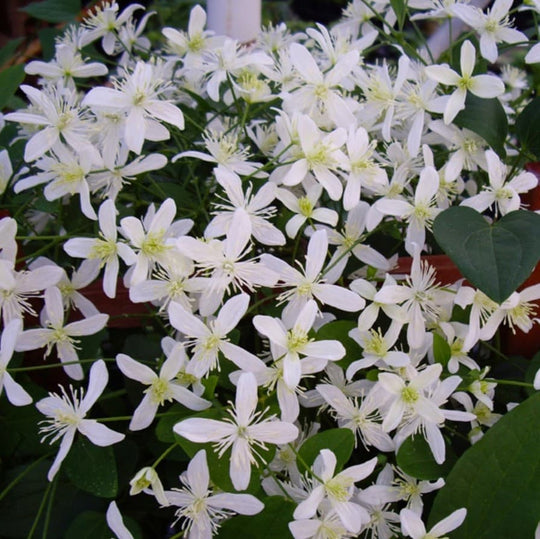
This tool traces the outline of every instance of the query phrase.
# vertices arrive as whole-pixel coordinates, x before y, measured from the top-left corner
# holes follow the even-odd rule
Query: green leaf
[[[94,511],[85,511],[85,512],[77,516],[70,526],[65,536],[65,539],[91,539],[103,537],[104,538],[110,536],[110,531],[104,514]]]
[[[436,463],[430,448],[425,439],[420,435],[408,437],[402,444],[397,454],[397,464],[405,473],[417,479],[426,480],[435,480],[439,478],[444,477],[450,472],[457,459],[450,447],[446,444],[446,459],[444,463],[440,465]]]
[[[457,266],[463,276],[497,303],[501,303],[511,295],[529,276],[540,259],[540,215],[530,211],[520,210],[509,213],[491,226],[478,212],[471,208],[461,206],[449,208],[438,215],[433,224],[433,231],[436,241]]]
[[[218,539],[237,539],[241,537],[263,539],[274,539],[278,538],[283,539],[292,537],[287,524],[293,520],[293,513],[296,506],[294,503],[278,496],[271,496],[262,500],[265,506],[261,512],[253,516],[236,516],[224,522],[217,536]]]
[[[38,32],[38,35],[42,50],[42,57],[44,61],[48,61],[52,60],[55,55],[56,51],[56,37],[57,37],[63,34],[63,30],[55,28],[44,28]]]
[[[508,126],[507,117],[503,107],[497,98],[487,99],[483,99],[475,96],[469,92],[466,97],[465,108],[456,117],[453,123],[459,127],[466,128],[481,136],[492,148],[500,156],[504,158],[506,155],[504,145],[508,132]]]
[[[173,443],[176,439],[173,430],[174,425],[182,420],[192,416],[193,412],[182,405],[177,403],[167,410],[167,414],[159,419],[155,429],[156,436],[160,442]]]
[[[4,47],[0,48],[0,68],[9,60],[13,57],[17,48],[23,40],[22,36],[21,38],[11,39]]]
[[[79,437],[73,445],[64,463],[64,468],[67,475],[73,484],[83,490],[100,497],[109,498],[116,497],[118,490],[117,470],[114,454],[112,447],[101,447],[93,445],[86,437]]]
[[[407,11],[407,0],[390,0],[391,6],[396,15],[400,31],[401,29],[402,31]]]
[[[41,20],[54,23],[58,23],[70,21],[76,17],[79,13],[81,8],[80,0],[45,0],[40,2],[35,2],[21,9],[23,11],[35,18]]]
[[[16,65],[7,68],[0,72],[0,110],[4,108],[8,102],[16,92],[19,86],[23,81],[25,77],[24,66],[22,65]]]
[[[538,419],[540,415],[540,393],[536,393],[503,417],[474,445],[464,453],[446,479],[446,485],[438,492],[429,518],[430,526],[460,507],[467,508],[467,516],[462,526],[452,533],[452,539],[488,539],[533,538],[540,516],[540,437],[538,431]]]
[[[336,473],[342,469],[349,459],[354,448],[355,437],[353,433],[350,429],[340,428],[334,428],[316,434],[305,441],[300,447],[298,453],[300,457],[297,462],[300,472],[304,473],[306,469],[303,463],[311,467],[322,449],[330,449],[336,456],[337,461],[336,468]]]
[[[346,368],[351,363],[361,357],[362,353],[362,348],[348,335],[351,330],[357,327],[357,323],[355,321],[347,320],[341,320],[328,323],[324,325],[317,331],[317,340],[337,340],[345,347],[346,353],[344,357],[337,362],[342,368]]]
[[[433,350],[435,362],[442,364],[445,368],[452,355],[451,349],[446,339],[437,333],[433,333]]]
[[[102,538],[107,539],[111,537],[112,533],[107,523],[105,514],[95,511],[85,511],[77,516],[70,525],[64,537],[66,539],[97,539]],[[123,517],[124,523],[135,539],[142,538],[142,533],[137,523],[129,518]]]
[[[540,124],[540,97],[536,97],[525,107],[516,119],[516,134],[519,144],[524,147],[527,151],[532,152],[540,160],[540,131],[538,127]]]

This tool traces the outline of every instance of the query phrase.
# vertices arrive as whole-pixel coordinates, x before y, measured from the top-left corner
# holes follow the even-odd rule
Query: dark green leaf
[[[478,212],[471,208],[460,206],[447,209],[439,214],[433,223],[433,233],[439,245],[454,262],[464,277],[496,302],[501,303],[506,299],[528,278],[540,258],[540,215],[530,211],[520,210],[509,213],[491,226]]]
[[[538,433],[538,419],[540,415],[540,393],[536,393],[503,417],[474,445],[464,453],[446,479],[446,485],[438,493],[429,518],[430,526],[456,509],[464,506],[467,510],[467,516],[462,526],[452,533],[452,539],[490,539],[533,538],[540,516],[540,437]]]
[[[65,536],[65,539],[92,539],[109,537],[111,533],[107,524],[105,515],[95,511],[85,511],[85,512],[77,516],[70,526]]]
[[[64,468],[67,475],[73,484],[83,490],[100,497],[111,498],[116,497],[118,490],[117,470],[114,454],[112,447],[99,447],[94,445],[86,438],[81,436],[74,443],[64,463]]]
[[[328,323],[322,326],[317,333],[317,340],[337,340],[345,347],[346,353],[344,357],[338,363],[342,368],[346,368],[351,363],[361,357],[362,353],[361,347],[348,335],[351,330],[357,327],[357,323],[349,320],[341,320]]]
[[[220,539],[237,539],[242,538],[273,539],[278,538],[283,539],[292,537],[287,524],[293,520],[293,513],[296,506],[294,503],[278,496],[273,496],[262,499],[265,506],[261,512],[253,516],[236,516],[224,523],[217,536]]]
[[[516,119],[516,134],[520,145],[540,159],[540,131],[538,127],[540,124],[540,97],[536,97],[525,107]]]
[[[322,449],[328,449],[334,452],[337,460],[336,469],[336,473],[342,469],[349,459],[354,448],[355,437],[353,433],[350,429],[340,428],[336,428],[321,432],[307,439],[300,447],[298,452],[300,457],[297,462],[300,472],[304,473],[306,469],[303,463],[311,467]]]
[[[397,464],[405,473],[417,479],[426,480],[435,480],[442,477],[446,477],[452,468],[456,460],[456,456],[447,444],[446,447],[446,458],[444,463],[440,465],[436,463],[430,448],[425,439],[420,434],[406,439],[400,447],[397,456]]]
[[[105,514],[95,511],[85,511],[77,516],[71,524],[65,535],[65,539],[109,539],[112,533],[107,523]],[[123,517],[124,523],[135,539],[142,538],[142,533],[137,523],[130,519]]]
[[[12,58],[17,48],[23,40],[23,38],[17,38],[9,41],[5,46],[0,49],[0,68],[9,60]]]
[[[25,77],[24,66],[22,65],[16,65],[7,68],[0,72],[0,110],[4,108],[10,99],[15,93]]]
[[[35,18],[41,20],[54,23],[58,23],[70,21],[78,15],[81,9],[81,5],[79,0],[45,0],[40,2],[35,2],[21,9],[23,11]]]
[[[442,364],[445,368],[452,355],[451,349],[448,343],[445,338],[435,332],[433,335],[433,350],[435,362]]]
[[[499,156],[504,157],[506,154],[504,146],[508,131],[508,124],[506,114],[501,104],[497,98],[487,99],[483,99],[475,96],[469,92],[466,97],[465,108],[456,117],[453,123],[459,127],[466,128],[474,132],[483,138]]]
[[[55,56],[56,50],[56,37],[62,34],[62,30],[55,28],[44,28],[38,32],[38,35],[40,42],[42,50],[42,57],[44,61],[49,61]]]
[[[407,0],[390,0],[390,4],[396,15],[400,31],[402,29],[403,27],[407,10]]]

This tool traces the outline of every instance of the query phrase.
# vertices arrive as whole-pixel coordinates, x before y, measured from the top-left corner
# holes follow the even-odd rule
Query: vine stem
[[[0,502],[11,490],[11,489],[15,487],[25,476],[41,462],[53,454],[52,452],[42,455],[39,459],[38,459],[33,462],[29,465],[16,477],[12,480],[0,494]]]

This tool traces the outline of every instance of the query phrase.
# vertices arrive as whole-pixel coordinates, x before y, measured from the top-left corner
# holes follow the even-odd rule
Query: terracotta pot
[[[462,279],[462,276],[458,269],[451,259],[446,255],[427,255],[422,257],[422,259],[427,261],[430,265],[434,267],[437,280],[440,284],[445,285],[453,284],[460,279]],[[392,274],[410,274],[412,263],[412,257],[400,257],[398,260],[397,267],[390,272]]]
[[[116,298],[112,299],[106,296],[103,291],[102,280],[99,279],[94,282],[85,288],[80,290],[80,293],[90,300],[101,313],[107,314],[111,317],[106,327],[119,328],[131,328],[140,327],[149,321],[155,308],[149,304],[145,303],[134,303],[129,300],[129,290],[125,288],[119,279],[117,286]]]
[[[508,326],[504,326],[501,330],[501,341],[502,351],[507,355],[516,355],[531,358],[540,350],[540,324],[535,324],[529,333],[525,333],[518,329],[513,332]],[[521,197],[521,201],[529,210],[533,211],[540,210],[540,185],[533,189]],[[528,279],[518,290],[540,283],[540,264],[538,264]],[[540,161],[526,164],[526,169],[530,172],[534,173],[540,181]],[[536,307],[536,316],[540,316],[540,300],[533,302]]]

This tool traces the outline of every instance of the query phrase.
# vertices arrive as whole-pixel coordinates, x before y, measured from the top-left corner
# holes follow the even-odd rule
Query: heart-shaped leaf
[[[480,214],[472,208],[460,206],[447,209],[439,214],[433,223],[433,233],[439,245],[454,262],[465,278],[497,303],[501,303],[511,295],[529,276],[540,258],[540,215],[530,211],[520,210],[509,213],[491,226]]]
[[[538,456],[540,452],[540,437],[538,433],[538,418],[540,414],[540,394],[536,393],[503,417],[474,445],[466,451],[453,468],[446,480],[446,485],[437,493],[429,519],[430,526],[456,509],[466,506],[467,516],[462,526],[450,534],[453,539],[487,539],[534,538],[540,515],[540,468]]]

